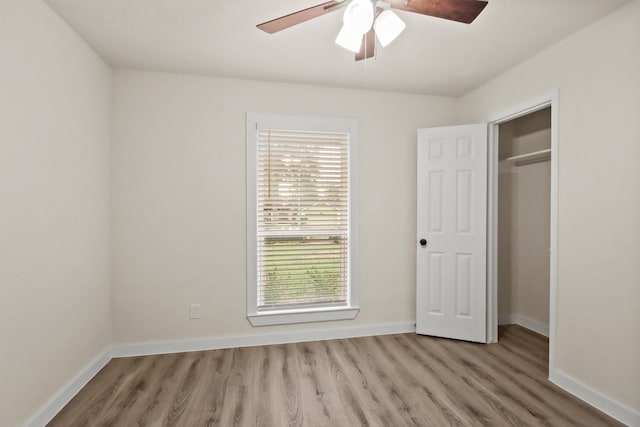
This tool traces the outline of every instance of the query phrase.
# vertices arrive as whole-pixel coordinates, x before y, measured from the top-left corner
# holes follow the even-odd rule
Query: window
[[[248,114],[247,121],[247,303],[248,318],[254,326],[354,318],[358,314],[356,209],[357,205],[357,121],[350,119]]]

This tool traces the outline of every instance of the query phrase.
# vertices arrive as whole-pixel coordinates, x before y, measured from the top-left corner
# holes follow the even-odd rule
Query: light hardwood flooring
[[[139,357],[114,359],[47,425],[51,427],[97,426],[451,426],[616,426],[620,424],[555,386],[547,380],[548,339],[518,326],[500,327],[499,344],[485,345],[407,334]]]

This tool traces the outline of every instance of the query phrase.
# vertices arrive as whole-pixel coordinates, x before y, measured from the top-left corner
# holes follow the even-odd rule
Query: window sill
[[[340,320],[345,320],[354,319],[357,315],[359,311],[359,307],[348,307],[316,309],[276,311],[249,314],[247,318],[253,326],[262,326],[301,323]]]

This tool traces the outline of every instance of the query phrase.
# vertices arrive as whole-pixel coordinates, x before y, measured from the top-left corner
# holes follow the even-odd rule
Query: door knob
[[[420,240],[420,245],[424,247],[428,246],[427,245],[427,240],[423,238],[421,239]]]

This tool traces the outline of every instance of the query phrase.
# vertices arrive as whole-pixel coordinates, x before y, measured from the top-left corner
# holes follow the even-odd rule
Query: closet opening
[[[551,154],[552,124],[551,105],[547,107],[498,124],[497,230],[497,301],[498,325],[518,325],[549,338],[550,312],[550,271],[551,183]],[[518,328],[498,328],[497,340],[505,333],[517,333]]]

